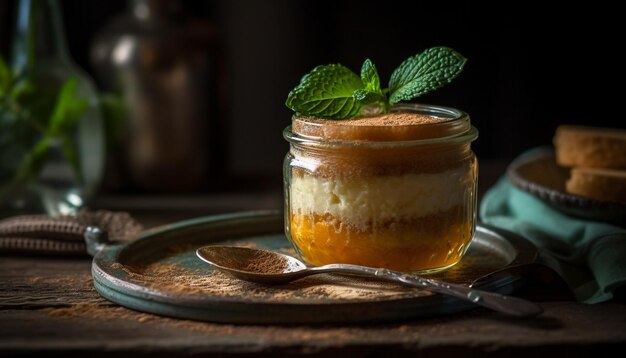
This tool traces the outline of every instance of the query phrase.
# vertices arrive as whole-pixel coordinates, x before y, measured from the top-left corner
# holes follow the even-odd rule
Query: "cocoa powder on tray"
[[[220,271],[207,268],[191,268],[178,264],[169,262],[165,259],[142,266],[115,264],[113,268],[123,269],[129,276],[131,282],[166,294],[183,295],[214,296],[233,299],[253,300],[259,302],[281,302],[298,303],[356,301],[368,301],[383,300],[393,298],[412,298],[431,295],[430,292],[394,284],[343,276],[329,275],[318,275],[309,277],[283,285],[266,285],[253,283],[241,280]]]

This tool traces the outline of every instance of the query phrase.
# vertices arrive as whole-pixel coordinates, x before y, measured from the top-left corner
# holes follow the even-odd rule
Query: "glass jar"
[[[104,154],[104,129],[96,90],[89,76],[73,62],[68,51],[62,24],[62,17],[58,0],[19,0],[11,60],[12,82],[9,90],[0,94],[0,179],[0,217],[19,214],[27,214],[45,212],[51,215],[64,215],[77,213],[98,188],[103,174]]]
[[[478,131],[471,124],[468,114],[452,108],[418,104],[406,104],[394,107],[388,117],[347,120],[325,120],[293,116],[292,125],[284,129],[284,136],[291,145],[284,162],[285,214],[285,232],[301,258],[311,265],[346,263],[387,268],[406,272],[429,273],[449,268],[460,261],[468,247],[475,229],[476,215],[477,162],[470,143],[478,137]]]

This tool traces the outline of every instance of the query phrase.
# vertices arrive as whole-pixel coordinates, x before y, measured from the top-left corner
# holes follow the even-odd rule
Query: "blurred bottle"
[[[0,201],[0,207],[7,213],[28,213],[44,211],[50,214],[74,214],[82,207],[86,199],[96,191],[101,181],[104,159],[104,131],[96,91],[91,79],[72,61],[66,44],[59,5],[56,0],[19,0],[11,59],[11,83],[0,110]]]
[[[128,181],[135,188],[156,192],[187,192],[200,189],[206,184],[211,162],[209,157],[215,119],[215,32],[209,23],[196,20],[189,22],[179,0],[131,0],[126,13],[115,18],[97,35],[91,50],[91,56],[98,78],[106,88],[122,96],[127,118],[119,158],[123,175],[121,185]]]

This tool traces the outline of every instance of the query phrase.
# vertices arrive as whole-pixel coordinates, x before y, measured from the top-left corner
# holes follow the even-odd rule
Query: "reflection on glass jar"
[[[310,264],[348,263],[387,268],[403,271],[425,273],[443,270],[459,262],[468,247],[475,229],[476,205],[477,161],[470,147],[471,142],[477,138],[478,131],[471,126],[469,116],[458,110],[436,106],[410,104],[395,107],[388,115],[350,120],[322,120],[294,116],[291,126],[285,128],[284,135],[291,145],[284,163],[285,199],[285,230],[287,236],[303,259]]]

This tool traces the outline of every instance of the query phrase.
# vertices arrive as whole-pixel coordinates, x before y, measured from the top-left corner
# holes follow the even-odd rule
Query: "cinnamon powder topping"
[[[345,126],[394,126],[417,125],[440,123],[448,120],[448,119],[436,117],[415,113],[393,112],[386,114],[355,119],[332,121],[330,125]]]
[[[327,140],[355,140],[378,141],[397,141],[433,138],[449,135],[451,129],[443,124],[451,119],[410,112],[392,112],[387,114],[343,120],[326,120],[308,117],[295,117],[292,122],[292,131],[302,136]]]

